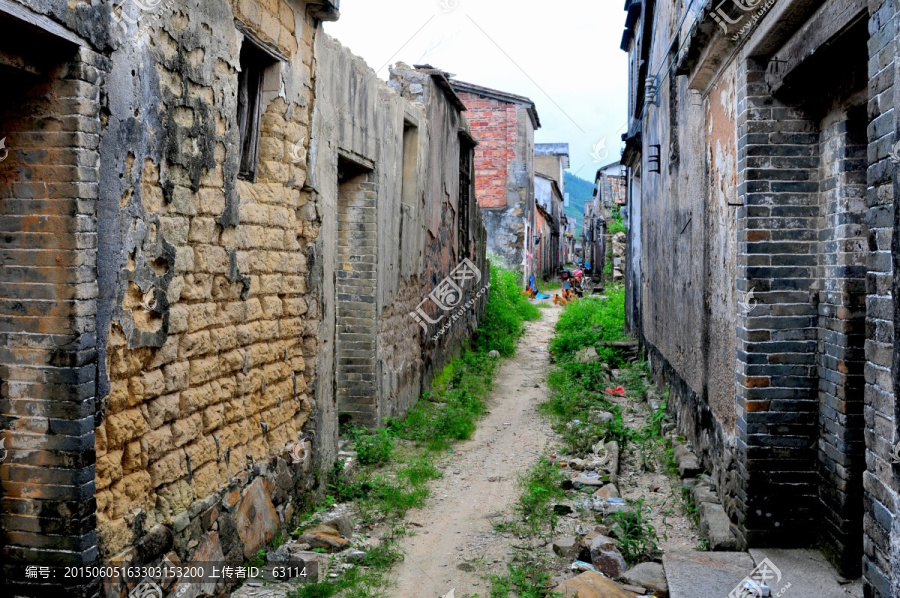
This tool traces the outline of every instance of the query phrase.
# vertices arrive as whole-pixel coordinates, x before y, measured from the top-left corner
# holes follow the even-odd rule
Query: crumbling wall
[[[534,210],[534,128],[525,106],[484,97],[471,93],[461,93],[460,97],[465,104],[474,135],[479,143],[475,153],[476,177],[476,193],[487,231],[488,253],[500,259],[503,267],[514,270],[522,270],[525,258],[525,223]]]
[[[290,524],[297,502],[314,483],[310,459],[311,445],[300,441],[315,408],[313,393],[320,301],[308,278],[320,225],[313,198],[304,190],[311,106],[313,41],[319,24],[305,13],[305,5],[292,6],[283,0],[275,3],[164,3],[149,11],[128,3],[116,23],[116,47],[111,54],[111,85],[104,89],[105,110],[101,140],[100,247],[99,254],[101,371],[109,380],[97,422],[97,520],[102,557],[127,562],[149,562],[173,550],[182,561],[197,551],[245,559],[273,537],[278,527]],[[276,62],[266,74],[256,181],[238,180],[237,87],[240,49],[245,35],[287,59]],[[146,537],[162,536],[151,551],[134,549]],[[293,445],[302,447],[290,459],[286,451]],[[250,509],[260,518],[246,521]]]
[[[328,348],[326,340],[320,358],[321,380],[330,379],[329,371],[345,371],[336,390],[320,387],[316,393],[337,412],[344,411],[361,425],[375,426],[385,417],[401,416],[417,399],[436,371],[454,356],[465,337],[473,331],[484,304],[484,295],[461,312],[442,333],[440,328],[452,320],[429,303],[430,295],[459,264],[459,153],[461,133],[469,134],[458,108],[435,81],[440,72],[395,65],[389,85],[377,80],[374,71],[335,40],[322,35],[317,42],[316,116],[314,120],[313,171],[309,184],[328,215],[334,214],[340,198],[339,180],[341,164],[369,172],[373,207],[360,210],[353,217],[358,227],[350,230],[348,252],[338,251],[329,241],[341,227],[336,218],[324,217],[320,251],[325,281],[338,280],[333,292],[325,282],[323,293],[336,292],[337,310],[325,303],[324,326],[336,326],[336,345]],[[482,271],[482,285],[487,282],[483,229],[477,209],[469,212],[479,219],[468,224],[474,232],[470,258]],[[354,281],[374,270],[376,289],[371,307]],[[478,290],[467,286],[461,304],[473,299]],[[345,391],[356,393],[352,403],[340,401]],[[421,327],[420,308],[433,321]],[[365,317],[374,306],[374,327]],[[347,310],[355,310],[348,321],[340,318]],[[372,244],[366,236],[373,230],[377,236]],[[417,144],[406,153],[404,143]],[[404,135],[412,127],[415,135]]]

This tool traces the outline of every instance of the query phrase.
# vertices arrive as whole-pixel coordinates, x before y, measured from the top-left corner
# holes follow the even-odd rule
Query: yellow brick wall
[[[115,320],[110,327],[107,354],[110,391],[102,425],[97,430],[97,515],[102,554],[108,558],[133,543],[132,520],[139,509],[147,514],[145,529],[185,511],[191,503],[223,487],[232,476],[271,455],[283,453],[285,446],[294,441],[313,409],[310,385],[315,361],[318,301],[309,295],[307,276],[308,245],[316,240],[319,228],[309,198],[300,190],[305,182],[312,90],[306,85],[307,96],[288,101],[279,96],[269,104],[263,116],[257,183],[238,181],[240,224],[223,229],[217,222],[226,206],[224,186],[226,147],[222,139],[216,140],[216,166],[205,171],[195,192],[188,183],[175,186],[171,202],[166,204],[160,169],[177,172],[177,166],[148,160],[133,167],[142,169],[140,192],[144,211],[159,216],[159,234],[175,248],[174,276],[168,289],[169,311],[168,338],[162,347],[130,349],[126,335]],[[237,0],[233,5],[235,17],[260,38],[278,47],[310,82],[315,22],[304,21],[298,33],[293,9],[284,0]],[[177,90],[183,86],[185,74],[157,65],[161,85]],[[242,301],[243,283],[229,278],[229,250],[234,252],[239,273],[250,278],[249,297]],[[236,56],[221,60],[215,71],[224,80],[236,81]],[[225,87],[214,85],[196,90],[221,109]],[[161,32],[155,38],[165,56],[170,33]],[[219,117],[215,132],[221,136],[232,123]]]

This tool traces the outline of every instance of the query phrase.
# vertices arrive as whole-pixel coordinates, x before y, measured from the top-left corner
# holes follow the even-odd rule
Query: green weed
[[[358,462],[362,465],[381,465],[385,464],[390,460],[394,446],[394,441],[387,429],[382,428],[373,434],[367,434],[359,435],[356,443],[356,447]]]
[[[535,535],[545,530],[551,533],[555,530],[558,520],[558,516],[553,508],[553,503],[563,498],[565,494],[561,486],[564,476],[558,467],[543,456],[520,481],[521,494],[515,508],[516,512],[520,515],[522,528],[529,534]]]
[[[614,512],[608,518],[612,523],[610,531],[617,541],[620,551],[627,562],[631,565],[651,559],[655,555],[659,553],[658,536],[654,528],[645,517],[643,510],[643,498],[636,501],[627,501],[633,510]]]
[[[519,598],[555,598],[562,595],[550,592],[551,576],[551,564],[547,558],[530,551],[518,550],[513,558],[513,562],[507,565],[507,574],[490,576],[491,588],[490,598],[508,598],[512,596]]]

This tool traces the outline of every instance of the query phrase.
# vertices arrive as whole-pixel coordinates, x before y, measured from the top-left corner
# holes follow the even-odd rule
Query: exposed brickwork
[[[361,425],[372,426],[378,424],[378,387],[376,379],[376,252],[376,226],[377,186],[367,173],[350,175],[339,183],[338,210],[338,243],[336,273],[337,308],[336,371],[338,410],[348,415]]]
[[[8,455],[2,467],[2,517],[4,569],[12,587],[24,587],[22,563],[51,560],[72,565],[94,563],[98,554],[94,510],[94,418],[96,410],[96,330],[94,317],[97,299],[96,260],[97,241],[95,212],[98,193],[98,156],[100,125],[100,82],[109,63],[89,50],[67,47],[45,76],[19,81],[0,100],[0,136],[5,136],[10,153],[0,165],[0,253],[2,257],[0,304],[0,378],[3,382],[0,415]],[[84,587],[68,590],[74,596],[91,590]]]
[[[479,143],[475,150],[475,195],[482,210],[487,231],[487,251],[508,269],[524,271],[528,274],[533,272],[533,243],[525,237],[535,235],[535,199],[534,184],[535,162],[534,131],[539,125],[534,107],[528,99],[458,83],[458,93],[466,107],[466,115],[471,127],[472,134]]]
[[[893,446],[899,441],[897,405],[898,353],[894,346],[894,331],[900,311],[896,307],[898,261],[896,200],[900,195],[900,180],[889,156],[892,146],[900,137],[900,127],[897,123],[896,60],[898,26],[897,3],[889,1],[876,1],[869,3],[868,124],[868,158],[866,199],[869,255],[866,279],[865,420],[866,470],[863,475],[865,515],[864,519],[863,570],[866,598],[889,598],[897,595],[900,578],[897,569],[897,525],[900,509],[897,465],[892,465]]]
[[[752,544],[771,542],[786,533],[800,541],[816,532],[809,524],[817,502],[817,488],[815,439],[818,434],[817,380],[814,363],[817,337],[817,312],[814,297],[818,275],[817,241],[819,224],[818,137],[815,124],[804,117],[803,112],[772,99],[764,82],[764,67],[751,62],[739,66],[738,104],[746,107],[738,113],[738,126],[745,134],[738,140],[739,180],[739,192],[745,206],[738,208],[739,241],[744,249],[738,256],[738,290],[746,294],[753,290],[759,305],[742,316],[738,324],[737,403],[738,450],[744,457],[741,464],[746,495],[739,521]]]
[[[324,493],[322,482],[337,450],[335,401],[352,386],[363,385],[366,413],[374,424],[384,415],[402,415],[475,327],[487,297],[461,309],[437,341],[424,334],[409,312],[466,256],[488,277],[482,216],[475,202],[461,203],[460,153],[472,135],[444,75],[414,71],[421,94],[413,99],[387,87],[359,58],[322,40],[320,17],[334,18],[334,3],[241,0],[221,6],[162,3],[153,7],[119,6],[113,15],[83,5],[69,23],[76,32],[97,33],[78,50],[75,42],[48,42],[34,69],[23,59],[12,92],[0,97],[0,133],[12,150],[0,163],[0,381],[0,421],[9,455],[0,465],[4,582],[19,595],[90,595],[103,583],[106,596],[126,596],[134,581],[80,578],[62,592],[57,582],[23,584],[23,563],[140,565],[210,561],[244,562],[291,525],[302,503]],[[242,43],[264,58],[260,103],[259,150],[252,181],[237,177],[243,160],[237,98]],[[327,94],[347,83],[358,72],[366,90],[346,88],[358,102],[322,121]],[[337,194],[345,172],[338,167],[338,147],[372,165],[363,180]],[[396,178],[408,118],[424,132],[410,148],[409,188],[403,196]],[[39,21],[40,11],[75,14],[64,1],[38,4],[30,18]],[[343,68],[313,67],[318,61],[336,60]],[[6,17],[0,20],[0,38],[11,34]],[[466,287],[464,302],[479,289]]]
[[[139,186],[124,195],[137,205],[134,229],[147,231],[129,256],[122,276],[130,282],[129,269],[171,269],[162,308],[147,310],[146,288],[122,284],[122,316],[111,324],[107,344],[107,366],[110,388],[97,438],[97,515],[103,556],[113,556],[132,543],[138,514],[142,530],[184,513],[194,501],[208,497],[249,465],[281,452],[296,439],[313,410],[308,386],[314,375],[318,306],[308,289],[307,248],[318,237],[317,217],[296,184],[305,181],[305,161],[295,161],[294,145],[309,137],[309,96],[304,106],[273,99],[262,117],[257,182],[231,181],[224,120],[212,121],[210,110],[226,114],[228,108],[212,100],[221,93],[214,84],[196,88],[191,95],[207,102],[195,107],[175,90],[187,83],[188,74],[173,64],[163,72],[176,87],[165,92],[163,109],[175,114],[171,139],[208,127],[214,136],[214,161],[198,174],[196,188],[189,180],[172,181],[181,166],[187,174],[201,157],[180,146],[161,166],[149,158],[133,163],[138,172],[126,172],[126,180],[139,180]],[[307,35],[294,39],[294,12],[283,2],[260,5],[243,1],[237,14],[250,30],[288,55],[311,56],[313,23],[305,28]],[[156,265],[145,253],[155,234],[173,248],[173,264]],[[154,319],[165,323],[162,346],[141,348],[135,334],[152,330]],[[237,218],[232,226],[221,226],[230,209],[229,183],[235,186]],[[160,31],[158,36],[175,48],[185,42]],[[311,59],[299,62],[309,74]],[[222,73],[236,77],[234,68]]]
[[[829,40],[815,40],[815,51],[801,56],[793,45],[806,33],[785,22],[824,19],[839,2],[808,7],[776,4],[766,16],[734,38],[692,27],[677,60],[690,90],[673,80],[648,104],[634,92],[664,63],[656,58],[670,51],[673,17],[684,9],[672,2],[657,4],[653,14],[630,13],[634,28],[624,38],[633,66],[630,137],[648,144],[647,131],[655,131],[660,148],[660,172],[648,173],[648,146],[630,141],[624,159],[632,169],[643,168],[640,180],[633,173],[629,213],[630,250],[642,271],[629,273],[638,289],[639,325],[653,356],[655,373],[673,385],[672,402],[680,431],[689,437],[711,474],[742,541],[750,545],[819,545],[843,576],[865,575],[867,596],[895,596],[900,585],[897,480],[890,453],[897,438],[895,394],[897,360],[892,344],[896,310],[892,297],[893,206],[898,192],[888,158],[898,130],[893,112],[896,38],[895,3],[870,3],[868,14],[847,15],[846,27]],[[725,358],[715,335],[726,339],[731,317],[736,317],[736,359]],[[711,174],[708,186],[687,198],[682,190],[693,178],[678,179],[686,168],[696,177]],[[734,406],[712,398],[731,389],[715,372],[728,372],[736,370]],[[693,164],[686,146],[699,137],[707,142],[706,164]],[[699,339],[669,323],[674,317],[692,319],[705,331]],[[661,24],[648,39],[635,37],[636,15]],[[705,121],[683,112],[682,105],[705,105]],[[702,297],[690,295],[699,278],[708,286]],[[686,222],[676,235],[664,230],[673,222]],[[686,290],[672,299],[671,287]]]
[[[822,285],[819,294],[818,351],[819,393],[819,455],[821,479],[818,491],[824,515],[819,533],[825,547],[844,572],[857,575],[861,565],[859,557],[862,549],[862,486],[859,481],[865,468],[863,430],[866,275],[868,254],[865,219],[866,161],[865,109],[860,107],[850,112],[841,108],[833,110],[820,125],[821,185],[820,198],[823,215],[819,237]]]
[[[468,120],[479,143],[475,151],[476,195],[480,206],[485,209],[507,207],[509,200],[507,193],[510,177],[510,168],[516,157],[516,146],[518,126],[518,110],[524,109],[518,105],[462,92],[460,96],[466,106]]]

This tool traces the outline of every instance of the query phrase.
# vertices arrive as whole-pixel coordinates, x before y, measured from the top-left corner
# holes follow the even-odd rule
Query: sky
[[[542,126],[535,134],[536,143],[570,143],[570,172],[593,182],[597,168],[618,159],[627,113],[627,54],[619,49],[625,18],[623,0],[516,0],[340,0],[341,20],[325,24],[325,31],[362,58],[384,79],[389,78],[388,66],[400,61],[410,64],[428,64],[457,75],[460,80],[524,96],[534,100]]]

